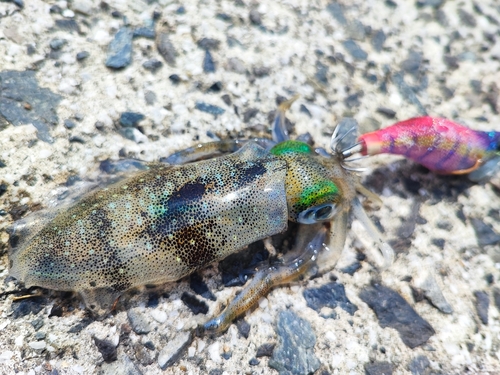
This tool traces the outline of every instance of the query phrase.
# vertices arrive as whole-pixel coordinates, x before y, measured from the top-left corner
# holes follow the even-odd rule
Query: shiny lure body
[[[481,131],[476,131],[443,118],[437,118],[425,116],[406,120],[380,130],[364,134],[359,137],[358,144],[342,152],[346,157],[355,152],[359,152],[363,155],[372,155],[384,153],[402,155],[409,158],[431,170],[441,174],[464,174],[472,172],[484,165],[486,161],[498,155],[500,148],[500,132],[491,131],[487,132]]]
[[[325,272],[333,268],[343,248],[346,236],[348,215],[351,210],[365,227],[384,256],[383,267],[392,263],[393,252],[367,217],[356,195],[357,190],[369,194],[359,183],[357,175],[343,167],[340,153],[317,152],[304,142],[289,140],[284,124],[285,112],[292,101],[283,104],[278,111],[273,127],[273,140],[239,141],[223,141],[200,145],[177,153],[166,159],[171,165],[160,163],[148,164],[146,170],[136,172],[116,183],[90,192],[69,205],[37,213],[16,223],[11,231],[10,274],[28,287],[37,286],[49,289],[75,291],[81,294],[88,308],[99,316],[108,313],[123,291],[143,285],[163,283],[176,280],[242,249],[253,242],[283,232],[289,221],[300,222],[295,247],[278,263],[260,267],[254,279],[225,310],[222,315],[208,322],[203,328],[210,330],[224,330],[233,319],[251,306],[273,287],[312,272]],[[228,150],[237,151],[231,154],[196,162],[190,162]]]

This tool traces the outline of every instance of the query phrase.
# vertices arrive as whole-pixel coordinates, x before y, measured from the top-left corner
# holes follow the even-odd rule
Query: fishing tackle
[[[26,287],[37,286],[50,289],[80,292],[87,307],[99,317],[108,313],[122,293],[132,288],[148,284],[159,284],[176,280],[242,249],[254,242],[283,232],[291,220],[299,223],[295,246],[280,262],[259,268],[254,279],[229,305],[223,313],[203,326],[206,330],[224,330],[236,316],[245,311],[274,286],[294,280],[300,276],[329,271],[334,267],[344,246],[349,212],[362,222],[384,258],[378,257],[378,263],[383,269],[393,263],[393,251],[367,216],[357,196],[357,191],[373,196],[360,185],[358,175],[342,167],[342,156],[333,149],[333,154],[315,151],[306,143],[290,140],[285,128],[285,112],[292,100],[279,106],[273,126],[273,140],[256,139],[249,141],[222,141],[199,145],[176,153],[164,160],[169,163],[151,163],[119,181],[90,191],[75,202],[36,213],[16,223],[11,230],[9,259],[10,275],[23,282]],[[234,153],[211,158],[229,151]]]
[[[342,155],[346,158],[358,152],[364,155],[374,155],[384,153],[402,155],[407,157],[435,172],[442,174],[465,174],[474,172],[468,177],[475,181],[481,180],[498,170],[500,165],[500,132],[492,131],[476,131],[443,118],[425,116],[402,121],[383,129],[361,135],[358,139],[358,143],[353,146],[341,151]]]

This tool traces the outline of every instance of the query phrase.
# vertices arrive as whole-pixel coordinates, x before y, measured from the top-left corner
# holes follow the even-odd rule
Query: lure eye
[[[309,208],[299,213],[298,218],[298,222],[304,224],[313,224],[319,222],[331,220],[336,214],[338,212],[336,204],[328,203]]]

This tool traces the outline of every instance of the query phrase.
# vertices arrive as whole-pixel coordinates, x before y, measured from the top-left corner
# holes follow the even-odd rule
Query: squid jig
[[[469,178],[474,181],[481,181],[490,177],[500,169],[500,132],[492,131],[476,131],[447,119],[425,116],[402,121],[383,129],[361,135],[358,139],[358,143],[351,147],[345,149],[340,153],[346,158],[358,152],[364,155],[374,155],[384,153],[402,155],[409,158],[431,170],[441,174],[469,174]]]

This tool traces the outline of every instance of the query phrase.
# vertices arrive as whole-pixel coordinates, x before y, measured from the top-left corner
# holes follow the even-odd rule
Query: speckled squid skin
[[[136,286],[174,281],[214,261],[219,260],[257,240],[284,231],[287,225],[288,214],[285,191],[286,162],[270,154],[255,144],[250,143],[234,154],[182,166],[153,165],[147,170],[101,190],[90,193],[68,208],[56,214],[54,218],[41,228],[35,226],[37,233],[29,233],[26,239],[10,252],[10,274],[27,286],[39,286],[50,289],[76,291],[81,293],[88,307],[98,313],[104,313],[122,292]]]

